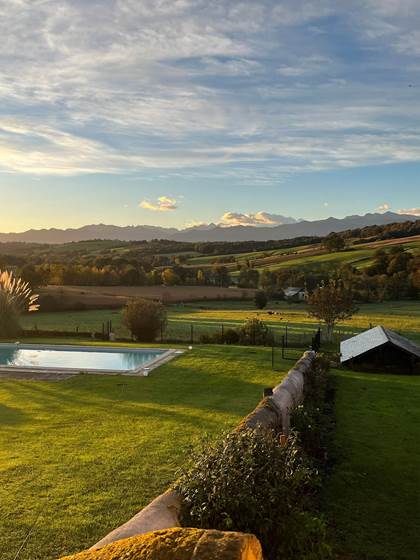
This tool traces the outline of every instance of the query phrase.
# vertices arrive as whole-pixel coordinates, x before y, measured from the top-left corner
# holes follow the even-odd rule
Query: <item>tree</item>
[[[345,241],[343,237],[336,233],[330,233],[323,241],[323,245],[329,252],[333,252],[342,250],[345,246]]]
[[[34,312],[39,309],[38,300],[38,295],[33,293],[28,283],[19,278],[15,277],[12,272],[0,270],[0,338],[5,338],[15,336],[20,332],[19,315],[25,312]]]
[[[213,272],[215,284],[220,287],[227,287],[230,285],[231,281],[230,275],[228,269],[224,266],[217,266],[213,268]]]
[[[353,302],[352,294],[350,290],[344,288],[340,281],[331,280],[327,283],[323,283],[310,295],[308,300],[309,308],[309,315],[325,322],[327,331],[327,339],[331,341],[334,327],[337,322],[351,317],[357,310]]]
[[[151,342],[155,340],[162,327],[166,324],[166,311],[164,307],[161,303],[146,299],[138,298],[129,302],[123,311],[123,320],[132,334],[138,341],[147,342]]]
[[[265,291],[260,290],[255,293],[254,300],[255,304],[258,309],[264,309],[268,303],[268,299],[267,295]]]
[[[257,288],[259,283],[259,271],[255,269],[245,267],[241,267],[238,282],[238,286],[241,288]]]
[[[174,270],[170,268],[166,268],[162,273],[162,281],[164,285],[168,286],[172,286],[176,285],[180,283],[180,279],[178,275],[174,272]]]

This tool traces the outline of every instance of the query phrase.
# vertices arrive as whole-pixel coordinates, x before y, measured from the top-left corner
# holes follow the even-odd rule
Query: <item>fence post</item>
[[[224,325],[222,322],[221,327],[221,342],[224,343]]]
[[[285,350],[284,352],[285,346],[285,337],[286,336],[282,335],[282,359],[284,359],[285,355]]]
[[[272,370],[274,370],[274,341],[272,345],[271,358]]]
[[[163,321],[161,321],[160,328],[160,335],[161,343],[163,343]]]
[[[286,324],[285,331],[285,344],[287,348],[288,345],[288,327]]]
[[[190,324],[190,343],[193,344],[194,340],[194,335],[193,324]]]

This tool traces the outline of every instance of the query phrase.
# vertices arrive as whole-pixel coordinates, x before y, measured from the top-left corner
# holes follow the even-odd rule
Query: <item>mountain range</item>
[[[412,215],[386,212],[384,213],[370,213],[363,215],[352,215],[341,219],[332,217],[326,219],[313,221],[302,220],[298,222],[266,227],[242,226],[232,226],[228,227],[217,224],[211,224],[181,229],[144,225],[130,226],[119,226],[100,224],[71,229],[33,229],[19,233],[0,233],[0,242],[18,242],[56,244],[97,239],[128,241],[137,241],[157,239],[164,239],[189,242],[203,242],[220,241],[224,242],[253,240],[257,241],[276,240],[286,239],[303,236],[325,236],[332,232],[336,232],[375,225],[383,225],[396,222],[415,221],[419,217]]]

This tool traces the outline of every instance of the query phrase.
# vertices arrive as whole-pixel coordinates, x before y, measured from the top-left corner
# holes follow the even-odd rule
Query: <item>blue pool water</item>
[[[132,371],[145,366],[163,354],[166,350],[156,349],[138,349],[134,350],[112,349],[96,349],[87,347],[81,348],[64,348],[54,347],[36,348],[28,346],[6,345],[0,345],[0,367],[58,368],[68,368],[80,370],[123,371]]]

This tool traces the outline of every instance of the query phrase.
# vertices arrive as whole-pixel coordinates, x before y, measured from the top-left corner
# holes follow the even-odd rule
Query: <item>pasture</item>
[[[51,560],[91,545],[111,530],[128,519],[175,480],[177,470],[185,461],[191,447],[204,433],[215,436],[232,427],[257,404],[261,397],[263,387],[276,385],[293,362],[283,361],[280,373],[271,371],[270,349],[210,346],[195,349],[160,367],[147,378],[112,376],[80,375],[61,382],[49,382],[0,380],[0,548],[3,560],[12,560],[27,536],[28,540],[18,560]]]
[[[194,340],[198,341],[201,334],[218,332],[222,328],[237,327],[245,322],[249,318],[258,317],[268,324],[279,336],[284,334],[287,325],[289,334],[299,336],[305,333],[309,336],[320,325],[317,320],[308,316],[307,305],[282,302],[271,302],[265,311],[256,310],[252,301],[210,301],[168,306],[168,324],[166,337],[190,341],[192,324]],[[359,312],[350,319],[338,324],[337,333],[341,336],[349,336],[360,331],[380,324],[420,342],[419,326],[420,322],[420,301],[392,301],[388,302],[364,304],[359,305]],[[102,324],[110,320],[118,337],[128,337],[129,333],[123,323],[120,310],[111,309],[85,311],[45,313],[41,312],[23,317],[22,324],[25,329],[32,330],[36,327],[40,330],[56,330],[74,333],[77,329],[82,332],[101,332]]]
[[[334,373],[337,384],[336,403],[336,444],[337,462],[325,489],[323,508],[332,526],[338,557],[348,560],[414,560],[418,559],[419,543],[418,520],[420,498],[420,457],[418,450],[420,415],[419,403],[420,395],[420,377],[364,373],[341,370]]]

